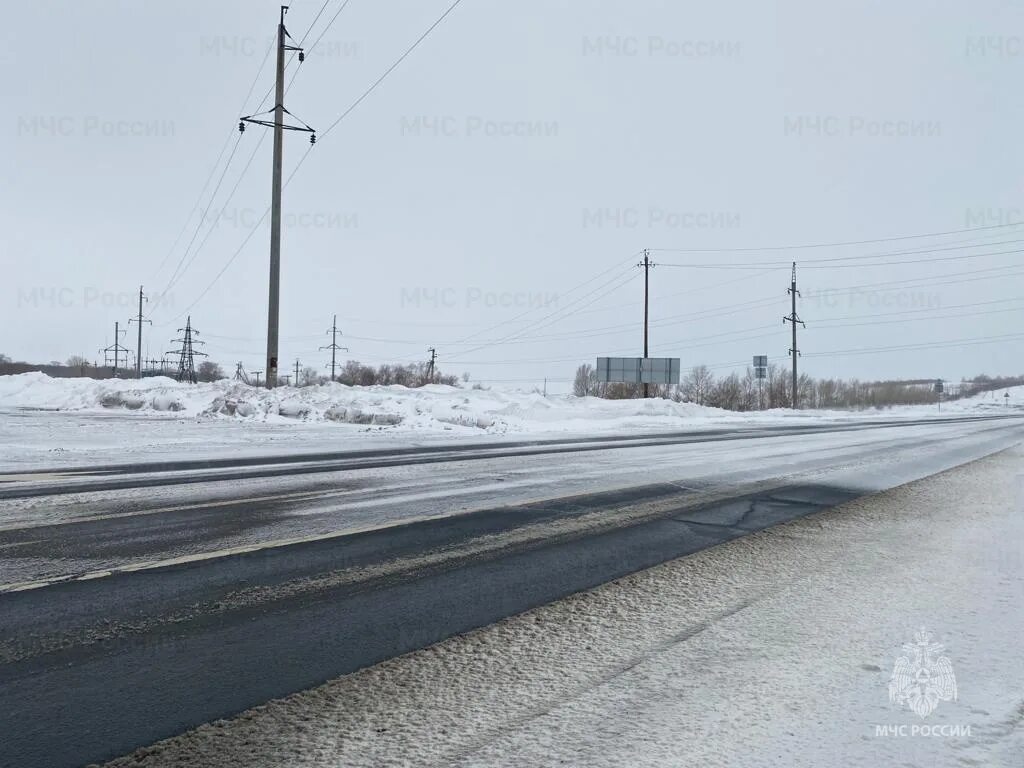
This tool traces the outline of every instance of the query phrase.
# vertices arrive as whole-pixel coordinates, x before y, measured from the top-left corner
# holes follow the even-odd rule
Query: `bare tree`
[[[574,378],[573,391],[574,395],[578,397],[595,396],[597,393],[597,380],[596,373],[592,366],[588,364],[582,364],[577,370]]]
[[[714,384],[708,398],[708,404],[716,407],[735,411],[744,410],[745,401],[744,386],[738,374],[734,372],[727,377],[721,379]]]
[[[714,385],[714,376],[706,365],[700,365],[693,368],[680,385],[681,394],[686,401],[702,405],[706,404],[709,395]]]

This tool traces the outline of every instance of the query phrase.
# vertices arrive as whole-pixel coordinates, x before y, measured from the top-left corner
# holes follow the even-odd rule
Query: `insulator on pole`
[[[245,126],[244,121],[239,120],[239,129],[240,133],[244,133],[245,130]]]

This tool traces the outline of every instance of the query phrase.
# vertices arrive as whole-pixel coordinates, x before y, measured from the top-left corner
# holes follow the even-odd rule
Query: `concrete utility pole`
[[[428,365],[428,383],[434,383],[434,376],[436,360],[436,349],[432,347],[427,350],[431,356]]]
[[[148,302],[148,298],[143,294],[143,286],[140,286],[139,295],[138,316],[129,320],[129,324],[133,321],[137,323],[137,332],[136,371],[136,379],[142,379],[142,327],[143,323],[151,323],[151,320],[143,320],[143,301]]]
[[[643,358],[647,359],[649,355],[649,270],[656,265],[649,260],[649,250],[644,249],[644,260],[637,265],[644,268],[644,314],[643,337]],[[643,398],[649,398],[649,383],[643,382]]]
[[[799,407],[798,398],[799,393],[798,360],[800,353],[797,341],[797,324],[806,327],[804,322],[799,318],[797,311],[797,299],[800,295],[797,286],[797,265],[794,261],[792,268],[792,279],[791,286],[788,292],[792,298],[792,312],[790,316],[784,318],[784,322],[792,322],[792,347],[790,351],[793,363],[792,378],[792,407],[795,411]]]
[[[255,377],[255,388],[259,388],[261,384],[260,378],[264,371],[254,371],[252,372]]]
[[[279,316],[281,235],[282,171],[283,153],[283,133],[285,129],[309,132],[311,144],[315,142],[315,132],[307,125],[287,125],[283,122],[286,111],[283,103],[285,90],[284,77],[286,51],[297,51],[300,63],[305,59],[301,47],[288,44],[289,35],[283,22],[289,6],[281,6],[277,37],[276,77],[275,86],[275,105],[273,109],[273,121],[258,119],[256,115],[240,118],[239,131],[244,132],[246,122],[273,128],[274,134],[273,142],[271,224],[267,350],[266,386],[271,389],[277,385],[278,367]]]
[[[295,376],[294,378],[296,388],[300,385],[299,373],[300,367],[300,360],[297,358],[295,362]]]
[[[332,336],[332,344],[318,348],[322,350],[330,349],[332,353],[331,362],[331,382],[336,381],[335,370],[336,372],[336,351],[341,350],[348,352],[348,348],[339,346],[335,343],[338,333],[336,322],[336,313],[333,318],[332,328],[326,332]]]
[[[278,360],[281,224],[282,177],[283,147],[283,117],[285,46],[285,36],[284,17],[288,7],[282,5],[278,32],[274,118],[271,225],[267,358],[267,388],[276,387]]]

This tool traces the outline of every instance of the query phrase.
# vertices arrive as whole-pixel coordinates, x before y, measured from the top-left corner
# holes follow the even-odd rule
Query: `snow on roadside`
[[[704,423],[775,422],[794,419],[852,419],[877,416],[880,411],[842,412],[832,411],[794,412],[778,410],[744,414],[661,399],[617,401],[494,389],[482,390],[435,385],[414,389],[398,386],[351,387],[333,383],[308,388],[282,387],[271,391],[228,380],[192,385],[182,384],[165,377],[130,380],[56,379],[37,372],[0,377],[0,408],[37,409],[67,412],[223,419],[244,423],[290,424],[303,423],[331,423],[365,425],[411,431],[461,430],[471,433],[581,432],[688,426]],[[961,413],[1008,410],[1004,397],[984,396],[948,404],[945,411]],[[937,414],[935,407],[894,408],[882,412],[895,418]],[[1024,387],[1011,390],[1011,406],[1024,409]]]
[[[54,379],[39,373],[0,377],[0,408],[29,408],[87,413],[112,412],[194,417],[260,423],[329,422],[420,430],[458,429],[488,433],[570,431],[594,427],[603,428],[674,426],[682,422],[743,420],[744,416],[718,409],[657,399],[618,401],[500,390],[480,390],[434,385],[413,389],[402,386],[352,387],[334,383],[304,388],[283,387],[270,391],[228,380],[194,385],[181,384],[165,377],[133,380]]]

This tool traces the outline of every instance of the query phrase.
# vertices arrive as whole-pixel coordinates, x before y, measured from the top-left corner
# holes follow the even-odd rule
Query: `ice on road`
[[[1024,523],[1021,492],[1024,451],[1016,448],[966,466],[677,560],[249,711],[232,720],[210,724],[117,761],[116,766],[494,766],[883,766],[1019,766],[1024,749],[1024,668],[1019,664],[1024,590]],[[890,681],[897,660],[923,627],[933,634],[956,677],[956,693],[924,718],[890,699]]]

